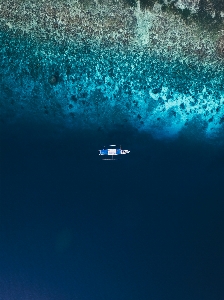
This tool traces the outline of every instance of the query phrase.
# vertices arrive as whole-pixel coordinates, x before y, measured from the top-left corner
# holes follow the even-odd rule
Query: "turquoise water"
[[[2,31],[0,37],[1,48],[0,52],[1,60],[1,110],[2,118],[14,122],[20,118],[32,116],[35,120],[45,119],[52,123],[57,123],[76,128],[103,128],[107,130],[115,125],[122,126],[130,125],[139,130],[147,132],[157,138],[173,138],[183,133],[188,134],[195,130],[200,138],[221,138],[224,119],[224,94],[223,90],[224,76],[222,64],[207,63],[194,59],[184,59],[159,55],[155,52],[149,52],[147,47],[130,45],[98,46],[88,42],[75,44],[68,40],[63,41],[50,40],[43,43],[26,35],[16,36]]]
[[[141,11],[139,7],[130,13],[111,7],[83,13],[73,4],[78,2],[72,0],[61,7],[46,1],[37,4],[26,1],[26,6],[1,1],[0,12],[0,223],[0,299],[91,300],[199,300],[223,299],[223,235],[224,155],[223,138],[224,110],[224,83],[223,60],[217,56],[215,45],[219,33],[200,32],[196,25],[188,27],[175,16],[162,14],[156,6],[153,12]],[[97,151],[110,144],[120,145],[131,152],[115,161],[103,161]],[[125,25],[126,20],[131,23],[129,27]],[[90,27],[93,36],[87,34]],[[75,30],[73,20],[78,24]],[[62,19],[66,10],[67,18]],[[100,22],[99,30],[94,32]],[[112,32],[114,40],[108,35]]]

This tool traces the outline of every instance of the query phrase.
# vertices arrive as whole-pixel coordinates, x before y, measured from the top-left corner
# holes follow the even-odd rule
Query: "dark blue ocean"
[[[209,38],[204,44],[200,57],[190,56],[194,49],[186,50],[169,54],[150,50],[154,42],[144,36],[144,29],[151,15],[139,13],[137,38],[140,44],[126,44],[122,41],[111,45],[107,39],[100,45],[89,38],[76,43],[68,38],[69,32],[62,36],[51,36],[52,28],[46,26],[46,36],[42,37],[41,29],[35,37],[35,22],[31,35],[27,29],[15,27],[13,21],[1,21],[0,36],[0,248],[0,300],[216,300],[224,300],[224,142],[223,138],[224,108],[224,61],[214,55]],[[118,160],[104,162],[97,151],[112,144],[130,150],[129,155],[121,155]]]
[[[24,123],[15,127],[1,126],[1,201],[0,296],[2,300],[27,299],[180,299],[223,299],[223,263],[224,155],[223,148],[181,138],[174,141],[159,141],[134,131],[112,131],[99,136],[97,133],[68,130],[59,133],[53,126]],[[112,141],[118,144],[122,142],[125,147],[131,150],[130,154],[117,161],[102,161],[97,150],[102,148],[104,141]]]

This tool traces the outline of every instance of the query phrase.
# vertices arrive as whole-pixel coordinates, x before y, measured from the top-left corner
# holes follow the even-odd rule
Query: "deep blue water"
[[[0,246],[0,300],[200,300],[224,300],[224,295],[224,147],[223,140],[224,108],[224,76],[222,59],[214,54],[210,62],[207,56],[211,40],[206,38],[201,56],[191,56],[192,52],[199,49],[186,47],[188,54],[181,50],[177,57],[165,52],[159,54],[160,45],[144,44],[144,18],[142,28],[143,34],[135,33],[136,43],[123,44],[118,41],[114,44],[94,44],[94,38],[75,43],[64,31],[62,35],[56,36],[53,27],[39,28],[38,23],[29,32],[10,23],[3,24],[0,33]],[[110,143],[132,151],[117,161],[102,161],[97,151]],[[184,36],[180,49],[186,41]]]
[[[155,300],[184,299],[198,300],[223,299],[224,294],[223,281],[223,258],[224,236],[223,232],[224,194],[224,156],[223,147],[181,137],[173,141],[158,141],[147,135],[130,128],[122,131],[92,132],[70,129],[63,129],[47,124],[32,124],[27,121],[16,126],[1,125],[1,162],[0,251],[0,298],[4,300],[25,299],[97,299],[151,299]],[[109,142],[120,144],[132,152],[117,161],[102,161],[97,150]]]

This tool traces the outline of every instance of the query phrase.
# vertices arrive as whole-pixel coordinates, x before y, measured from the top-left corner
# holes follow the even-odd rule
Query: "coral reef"
[[[130,125],[158,136],[174,136],[187,127],[189,123],[201,124],[207,136],[216,136],[223,128],[224,79],[223,42],[223,31],[215,29],[211,31],[201,26],[191,18],[187,21],[178,14],[164,10],[162,4],[155,1],[150,9],[143,9],[139,1],[134,5],[128,5],[124,2],[112,1],[90,1],[86,2],[72,1],[44,1],[40,3],[26,0],[22,1],[2,0],[0,12],[0,42],[2,46],[0,50],[1,92],[1,119],[14,121],[26,114],[39,119],[44,118],[54,122],[63,122],[70,126],[78,126],[94,128],[108,128],[112,126],[125,126]],[[194,3],[186,0],[174,3],[185,8]],[[194,2],[195,11],[200,3]],[[195,118],[202,122],[194,122]]]
[[[224,35],[222,35],[219,39],[217,43],[217,51],[221,58],[222,56],[224,59]]]

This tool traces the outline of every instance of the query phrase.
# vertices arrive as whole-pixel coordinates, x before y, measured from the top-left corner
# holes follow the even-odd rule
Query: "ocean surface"
[[[113,131],[101,135],[97,133],[68,130],[60,130],[46,124],[40,125],[26,123],[15,126],[1,126],[1,225],[0,238],[1,242],[0,257],[0,298],[4,300],[25,299],[142,299],[223,299],[223,258],[224,162],[224,148],[181,138],[171,141],[159,141],[133,130]],[[132,152],[117,161],[102,161],[97,151],[110,141],[121,144]]]
[[[204,31],[193,24],[186,26],[180,17],[162,13],[158,5],[151,11],[142,11],[140,7],[119,11],[114,8],[103,6],[92,11],[83,11],[70,2],[70,20],[60,18],[68,7],[57,5],[53,14],[58,16],[52,22],[50,2],[42,15],[38,3],[27,1],[27,6],[17,6],[19,13],[9,16],[9,7],[17,4],[6,1],[0,3],[0,72],[0,276],[0,300],[224,300],[224,294],[224,116],[224,71],[223,58],[217,55],[215,47],[219,32]],[[103,161],[98,151],[112,144],[130,150],[129,154],[123,155],[114,161]],[[106,20],[103,29],[113,33],[113,38],[104,31],[94,31],[101,19]],[[78,22],[85,19],[88,29],[82,24],[76,28],[71,24],[74,19]],[[109,27],[111,15],[116,28]]]

